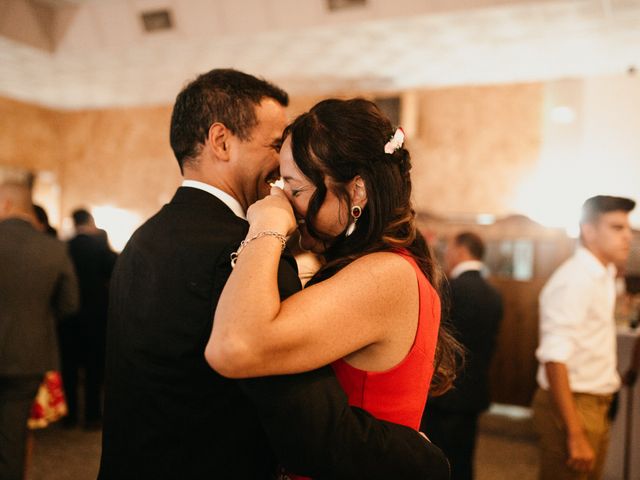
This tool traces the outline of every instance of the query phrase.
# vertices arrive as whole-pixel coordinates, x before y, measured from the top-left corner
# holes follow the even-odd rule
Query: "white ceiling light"
[[[570,124],[574,122],[576,115],[574,110],[570,107],[561,105],[553,108],[551,112],[551,118],[553,122],[560,124]]]

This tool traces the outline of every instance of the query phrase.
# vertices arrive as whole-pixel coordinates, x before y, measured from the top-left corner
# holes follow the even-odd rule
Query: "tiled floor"
[[[537,461],[534,440],[531,429],[531,423],[526,410],[497,408],[484,415],[481,421],[477,457],[477,480],[534,480],[537,472]],[[101,436],[99,431],[86,432],[80,429],[66,430],[57,425],[53,425],[46,429],[36,431],[34,452],[28,480],[95,480],[99,461]]]
[[[530,410],[517,407],[493,406],[490,411],[481,417],[479,429],[480,433],[478,440],[476,456],[476,480],[533,480],[537,478],[538,466],[537,452],[530,414]]]

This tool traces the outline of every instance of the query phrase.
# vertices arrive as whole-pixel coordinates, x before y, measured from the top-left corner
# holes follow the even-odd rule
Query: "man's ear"
[[[206,145],[218,159],[225,161],[229,161],[229,150],[231,133],[225,125],[216,121],[210,126]]]
[[[364,208],[367,203],[367,196],[366,187],[364,179],[358,175],[357,175],[352,179],[350,187],[351,199],[351,204],[361,206],[359,207]]]

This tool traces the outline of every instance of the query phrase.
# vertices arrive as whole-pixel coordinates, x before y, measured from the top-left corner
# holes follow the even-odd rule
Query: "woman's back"
[[[377,372],[366,371],[352,366],[343,359],[333,362],[332,366],[349,399],[350,404],[364,409],[378,418],[405,425],[418,430],[434,369],[433,365],[440,320],[440,301],[438,295],[412,257],[405,251],[394,251],[405,259],[414,267],[418,284],[419,300],[418,320],[413,344],[403,360],[395,366],[385,371]]]

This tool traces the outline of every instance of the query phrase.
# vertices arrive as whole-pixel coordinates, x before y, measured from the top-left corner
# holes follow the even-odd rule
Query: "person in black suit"
[[[29,185],[12,181],[0,184],[0,480],[23,480],[27,435],[27,420],[39,386],[46,371],[58,369],[58,345],[55,331],[56,319],[76,311],[78,304],[78,295],[76,278],[64,244],[58,240],[36,229],[36,223]]]
[[[79,283],[81,303],[78,313],[65,319],[59,324],[59,334],[61,354],[62,376],[68,407],[68,414],[62,421],[67,426],[74,426],[78,420],[78,379],[80,370],[84,368],[84,425],[86,429],[99,428],[102,415],[102,389],[104,373],[105,342],[108,301],[108,285],[117,255],[110,248],[103,232],[96,227],[93,216],[85,209],[75,209],[72,214],[76,235],[68,241],[68,250],[73,262]]]
[[[444,258],[450,282],[450,321],[455,337],[465,348],[465,367],[456,380],[453,389],[441,396],[429,399],[423,417],[421,428],[435,444],[442,448],[450,461],[452,480],[471,480],[473,476],[473,460],[479,414],[487,409],[490,403],[488,372],[503,314],[501,295],[483,277],[482,272],[484,268],[482,261],[485,249],[482,239],[472,232],[460,232],[447,245]]]
[[[268,82],[231,69],[217,69],[199,76],[182,90],[175,102],[171,123],[171,144],[185,180],[171,201],[135,232],[117,261],[111,285],[107,343],[107,360],[103,444],[99,479],[191,479],[214,478],[255,479],[276,478],[276,465],[320,479],[448,478],[448,463],[439,449],[409,428],[377,420],[358,408],[351,408],[330,367],[299,375],[269,377],[239,381],[224,378],[208,367],[204,355],[218,298],[231,271],[230,255],[247,235],[248,225],[244,217],[247,207],[270,192],[269,182],[278,178],[278,153],[286,120],[287,94]],[[279,286],[283,298],[300,289],[295,262],[289,254],[279,266]]]

